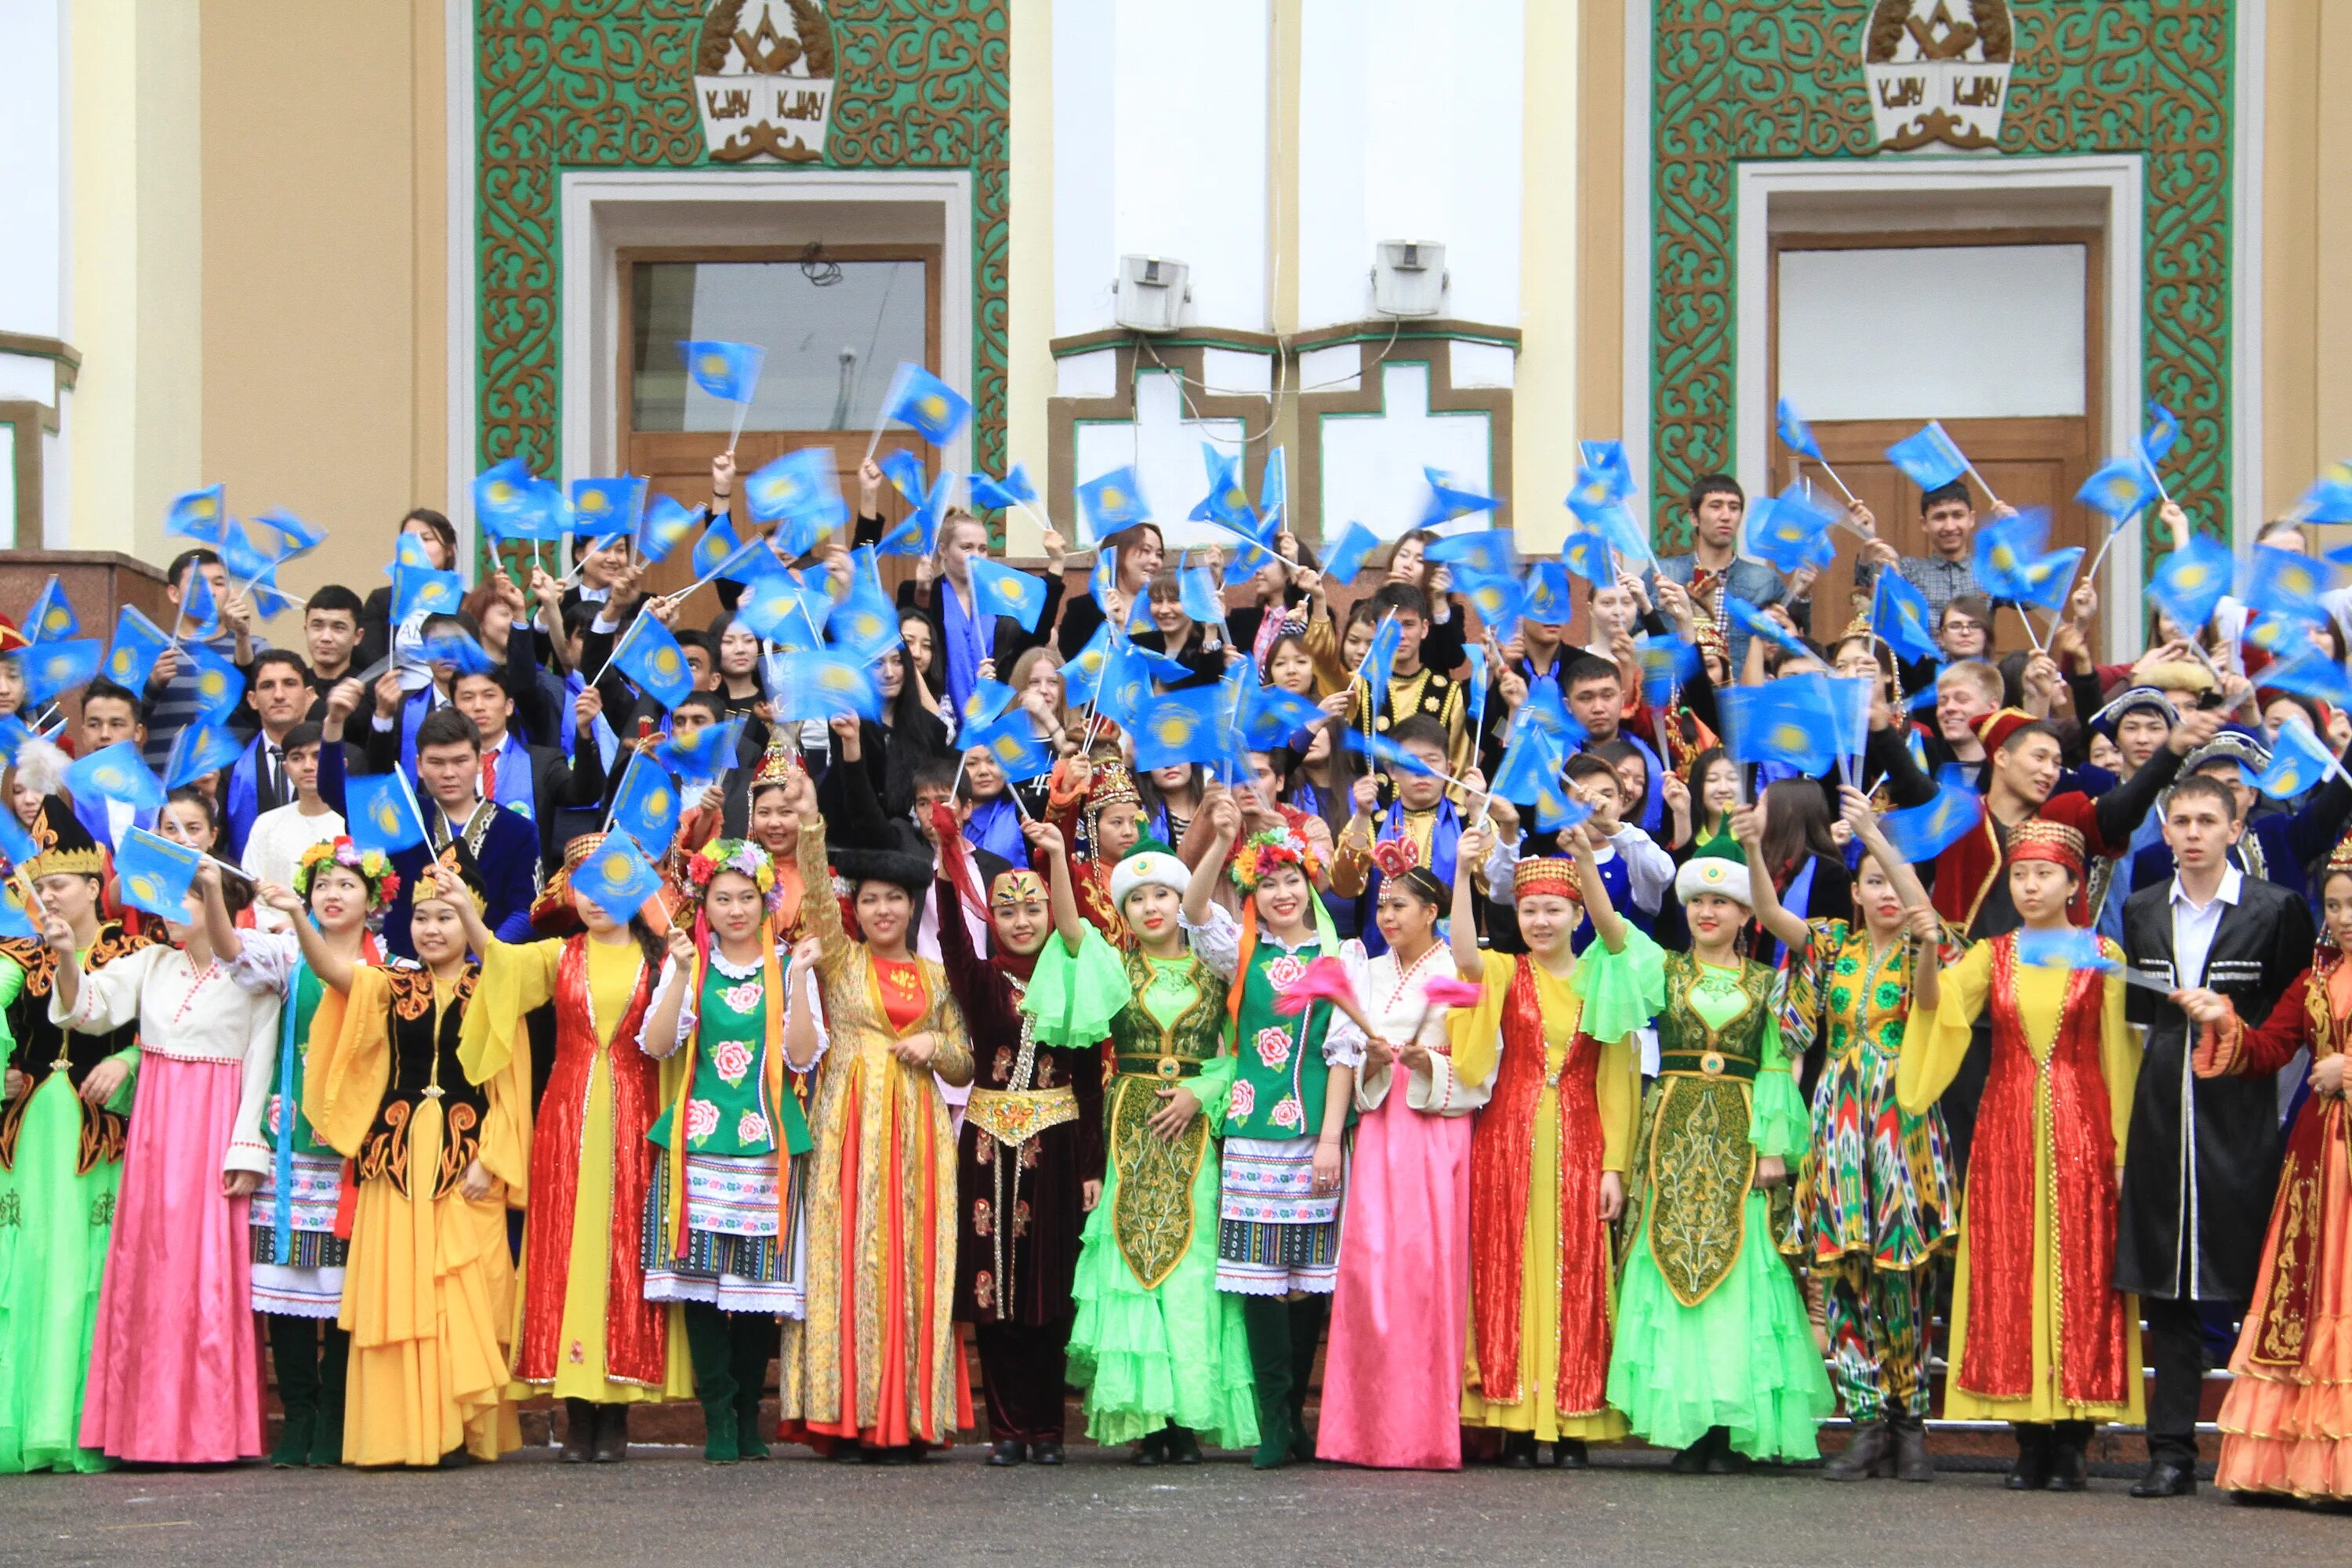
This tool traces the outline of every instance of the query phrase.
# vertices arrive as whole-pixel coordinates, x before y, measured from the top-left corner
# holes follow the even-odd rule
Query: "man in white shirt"
[[[290,887],[302,853],[315,844],[329,843],[345,833],[345,820],[318,794],[317,782],[321,725],[305,721],[286,732],[282,742],[284,773],[294,796],[288,804],[265,811],[256,818],[247,837],[240,864],[260,883]],[[281,912],[256,904],[256,923],[263,930],[284,930],[289,922]]]
[[[2142,888],[2125,902],[2124,945],[2131,968],[2163,991],[2134,986],[2125,997],[2128,1017],[2146,1031],[2123,1162],[2115,1286],[2140,1296],[2153,1381],[2147,1410],[2148,1469],[2131,1489],[2135,1498],[2180,1497],[2196,1489],[2196,1426],[2205,1363],[2201,1301],[2242,1311],[2253,1291],[2279,1163],[2277,1105],[2269,1079],[2195,1079],[2191,1060],[2197,1030],[2189,1016],[2219,1011],[2223,999],[2245,1025],[2260,1024],[2284,985],[2311,961],[2315,930],[2305,899],[2274,883],[2245,875],[2229,858],[2245,827],[2236,795],[2222,781],[2196,773],[2175,781],[2162,808],[2164,837],[2178,868],[2171,881]]]

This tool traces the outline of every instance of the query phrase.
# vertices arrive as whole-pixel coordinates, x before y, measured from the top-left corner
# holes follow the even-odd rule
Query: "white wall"
[[[2086,249],[2080,245],[1784,250],[1779,260],[1779,388],[1809,419],[1943,418],[2080,416],[2085,409]]]
[[[14,0],[0,8],[0,332],[66,339],[68,306],[66,232],[68,212],[66,115],[68,94],[67,0]],[[0,354],[0,396],[53,405],[61,401],[55,362],[44,357]],[[67,538],[63,455],[58,436],[43,436],[47,497],[20,499],[43,504],[55,542]],[[0,539],[22,548],[39,547],[53,541],[17,535],[18,499],[5,479],[13,468],[0,466]]]
[[[1201,449],[1205,440],[1225,456],[1238,449],[1244,432],[1242,420],[1232,418],[1192,419],[1186,409],[1181,373],[1148,369],[1136,375],[1136,421],[1081,422],[1076,427],[1075,478],[1080,485],[1124,466],[1133,466],[1150,514],[1169,547],[1222,544],[1230,552],[1235,541],[1229,531],[1189,519],[1189,512],[1208,492],[1207,467]],[[1077,544],[1088,548],[1094,544],[1081,510],[1077,514]]]
[[[1319,416],[1319,430],[1306,438],[1321,440],[1322,537],[1334,540],[1350,521],[1359,521],[1382,538],[1394,538],[1418,524],[1431,498],[1423,468],[1435,468],[1451,476],[1457,489],[1492,494],[1491,429],[1484,412],[1433,413],[1428,410],[1429,369],[1425,362],[1390,360],[1379,368],[1384,405],[1379,413]],[[1463,526],[1475,529],[1485,525],[1475,521]]]
[[[1175,258],[1190,264],[1192,298],[1183,322],[1260,331],[1271,326],[1266,237],[1269,0],[1193,0],[1178,6],[1157,0],[1086,0],[1053,7],[1055,335],[1066,337],[1114,325],[1112,282],[1119,255],[1142,253]]]
[[[1443,309],[1447,317],[1516,325],[1519,311],[1523,19],[1522,0],[1453,0],[1439,7],[1406,0],[1304,0],[1299,112],[1299,325],[1305,329],[1361,320],[1372,314],[1369,277],[1376,241],[1408,238],[1444,242],[1452,279]]]

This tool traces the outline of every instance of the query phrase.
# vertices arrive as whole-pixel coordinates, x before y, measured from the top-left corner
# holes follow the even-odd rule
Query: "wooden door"
[[[733,515],[739,533],[752,526],[740,500],[740,478],[785,452],[809,447],[827,448],[845,502],[856,510],[858,474],[899,359],[939,363],[940,253],[936,246],[791,247],[733,247],[625,250],[620,252],[622,315],[618,447],[629,473],[648,477],[650,489],[696,508],[709,500],[709,466],[727,445],[735,408],[688,386],[676,342],[688,337],[751,342],[768,351],[759,389],[735,447],[740,488]],[[687,546],[646,574],[651,592],[673,592],[695,581]],[[909,450],[936,479],[937,456],[914,431],[897,426],[884,431],[876,451]],[[706,585],[687,600],[680,625],[704,626],[719,611],[715,591]],[[894,523],[911,508],[886,486],[882,514]],[[886,586],[911,571],[902,561],[884,563]]]
[[[2085,247],[2084,411],[2081,415],[2001,418],[1944,418],[1942,424],[1983,479],[1965,476],[1980,521],[1990,516],[1985,489],[2020,511],[2041,506],[2050,511],[2049,547],[2083,546],[2095,554],[2105,535],[2106,519],[2075,501],[2076,491],[2099,465],[2104,379],[2103,233],[2093,229],[2021,231],[1986,230],[1775,236],[1771,243],[1773,310],[1768,355],[1770,406],[1779,403],[1779,259],[1786,250],[2042,244]],[[1811,421],[1811,428],[1830,467],[1874,515],[1880,533],[1904,555],[1927,554],[1917,486],[1886,459],[1885,448],[1919,430],[1928,415]],[[1841,528],[1833,531],[1838,553],[1813,586],[1811,637],[1833,640],[1868,607],[1855,603],[1853,582],[1858,539]],[[1810,480],[1816,498],[1840,507],[1845,498],[1819,464],[1798,457],[1780,440],[1776,425],[1769,442],[1775,489],[1800,478]],[[2027,633],[2013,612],[1997,616],[1991,642],[1996,654],[2029,647]],[[2045,640],[2049,616],[2036,611],[2034,636]],[[2103,584],[2100,620],[2116,612]],[[2099,647],[2097,626],[2092,628],[2092,647]]]

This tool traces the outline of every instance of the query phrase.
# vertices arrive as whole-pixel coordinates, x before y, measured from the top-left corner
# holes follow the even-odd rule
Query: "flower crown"
[[[1253,891],[1274,868],[1285,865],[1297,866],[1311,883],[1320,878],[1323,868],[1318,857],[1295,830],[1286,826],[1265,830],[1250,837],[1234,856],[1229,872],[1236,887],[1244,893]]]
[[[773,862],[764,848],[747,839],[715,839],[696,852],[688,862],[684,876],[696,899],[707,898],[710,883],[719,871],[732,871],[752,881],[764,900],[773,904],[777,886]]]
[[[360,850],[349,836],[340,836],[331,840],[312,844],[301,853],[293,879],[293,891],[307,902],[318,870],[330,863],[351,870],[367,885],[371,907],[387,905],[397,894],[402,882],[383,852],[376,849]]]

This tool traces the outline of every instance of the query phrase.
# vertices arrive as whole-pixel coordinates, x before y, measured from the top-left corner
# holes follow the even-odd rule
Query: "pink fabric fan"
[[[1433,978],[1423,984],[1423,995],[1430,1007],[1462,1007],[1474,1005],[1479,1002],[1483,994],[1483,987],[1475,983],[1452,978]]]
[[[1359,1006],[1343,961],[1335,956],[1322,956],[1310,963],[1302,975],[1278,994],[1273,1005],[1277,1015],[1292,1017],[1302,1013],[1316,1000],[1328,1001],[1352,1016]]]

